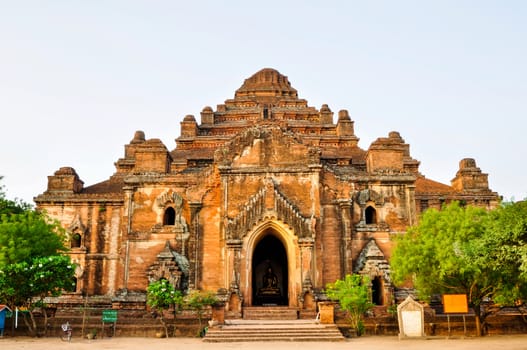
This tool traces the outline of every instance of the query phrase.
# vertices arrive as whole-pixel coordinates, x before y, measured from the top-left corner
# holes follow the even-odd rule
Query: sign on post
[[[111,310],[103,310],[102,319],[102,333],[101,337],[105,336],[104,335],[104,323],[113,323],[113,336],[115,336],[115,332],[116,328],[115,325],[117,321],[117,310],[109,309]]]
[[[103,310],[102,319],[103,322],[106,323],[115,323],[117,320],[117,310]]]
[[[448,314],[455,313],[468,313],[468,307],[467,296],[464,294],[443,294],[443,303],[444,313]]]
[[[450,314],[463,314],[464,336],[466,336],[466,320],[465,316],[468,312],[468,303],[466,294],[443,294],[443,310],[446,315],[447,313],[448,331],[448,335],[451,336],[450,323]]]

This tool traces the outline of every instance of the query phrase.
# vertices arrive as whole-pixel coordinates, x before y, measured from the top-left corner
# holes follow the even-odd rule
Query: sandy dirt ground
[[[130,350],[167,350],[171,349],[186,350],[219,350],[242,349],[267,350],[337,350],[341,349],[352,350],[429,350],[455,350],[459,349],[468,350],[527,350],[527,335],[514,335],[512,336],[491,336],[480,338],[459,338],[447,339],[443,338],[400,340],[396,337],[373,337],[365,336],[360,338],[348,339],[343,342],[254,342],[232,343],[204,343],[201,339],[183,338],[158,339],[154,338],[109,338],[92,340],[74,339],[70,342],[65,342],[57,338],[44,338],[8,337],[0,338],[0,350],[36,349],[49,350],[59,350],[63,349],[78,350],[110,349],[115,350],[125,349]]]

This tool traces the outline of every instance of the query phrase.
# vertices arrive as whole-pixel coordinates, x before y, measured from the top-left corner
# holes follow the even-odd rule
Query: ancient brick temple
[[[129,296],[144,293],[149,282],[164,278],[182,289],[200,289],[217,291],[225,299],[227,312],[239,313],[243,307],[274,304],[312,310],[323,286],[350,273],[361,273],[371,276],[372,300],[378,304],[391,304],[395,287],[391,284],[389,263],[393,237],[404,233],[408,226],[416,223],[422,211],[454,200],[490,208],[497,204],[499,196],[488,188],[487,174],[482,173],[473,159],[462,159],[451,185],[435,182],[419,173],[419,162],[411,157],[410,148],[397,131],[377,139],[365,150],[359,147],[353,121],[346,110],[340,110],[336,117],[326,104],[316,109],[300,98],[286,76],[273,69],[264,69],[245,80],[232,98],[214,108],[206,107],[202,110],[199,124],[193,115],[187,115],[181,123],[181,134],[176,140],[176,148],[170,151],[159,139],[148,139],[138,130],[129,144],[125,145],[124,157],[115,162],[116,172],[106,181],[86,187],[72,167],[61,168],[49,177],[47,191],[35,198],[36,204],[62,223],[71,238],[71,256],[80,266],[77,270],[77,293],[109,296],[125,302]]]

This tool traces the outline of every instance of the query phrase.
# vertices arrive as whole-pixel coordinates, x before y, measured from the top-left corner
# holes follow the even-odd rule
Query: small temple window
[[[429,205],[429,201],[427,200],[421,200],[420,203],[420,211],[423,212],[427,209],[428,209]]]
[[[81,246],[82,239],[82,235],[81,234],[76,232],[77,233],[73,233],[70,244],[71,244],[71,248],[80,248]]]
[[[170,207],[168,207],[165,211],[163,220],[163,224],[166,225],[175,225],[175,219],[176,215],[174,208]]]
[[[366,224],[375,224],[377,223],[376,212],[375,208],[371,207],[373,206],[368,206],[365,211],[365,218]]]
[[[264,108],[263,111],[263,119],[268,119],[268,108]]]
[[[78,281],[76,277],[74,277],[70,280],[72,281],[68,284],[66,286],[64,290],[67,292],[74,293],[77,291],[77,287]]]

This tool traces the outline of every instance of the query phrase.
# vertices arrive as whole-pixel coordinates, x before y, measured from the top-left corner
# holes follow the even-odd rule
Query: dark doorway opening
[[[372,281],[371,287],[372,289],[372,303],[376,305],[383,305],[383,284],[382,280],[380,276],[376,276]]]
[[[273,305],[288,305],[288,270],[287,255],[284,247],[281,241],[270,232],[256,245],[253,256],[252,265],[252,277],[253,305],[260,305],[264,306]]]

